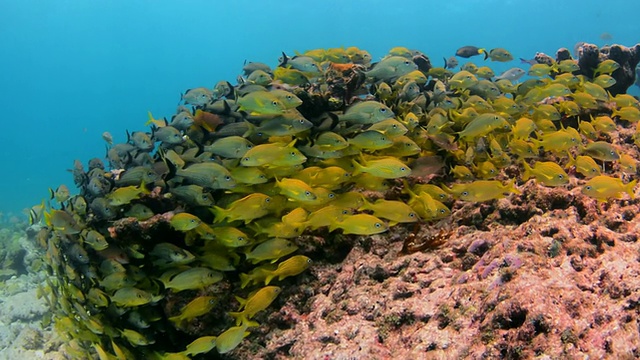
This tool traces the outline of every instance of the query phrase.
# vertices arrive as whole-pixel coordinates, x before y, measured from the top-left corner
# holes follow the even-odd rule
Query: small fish
[[[204,151],[213,153],[213,154],[228,158],[242,158],[248,150],[254,147],[252,143],[244,138],[239,136],[228,136],[216,140],[210,145],[204,146]]]
[[[609,75],[605,74],[602,74],[598,76],[593,80],[593,83],[600,86],[605,89],[610,87],[616,84],[617,83],[616,79],[615,79]]]
[[[184,271],[174,269],[170,270],[163,274],[159,278],[167,289],[172,289],[175,293],[187,290],[193,290],[202,289],[210,285],[217,283],[223,279],[223,274],[208,268],[202,267],[195,267]]]
[[[149,253],[154,259],[153,264],[161,268],[172,266],[173,267],[182,265],[186,265],[192,262],[196,259],[194,255],[188,251],[170,243],[160,243],[155,245],[151,252]]]
[[[280,180],[276,179],[275,186],[280,189],[280,194],[285,196],[291,200],[302,202],[308,202],[316,200],[317,196],[312,188],[308,184],[303,181],[298,179],[288,178],[284,178]]]
[[[109,206],[120,206],[128,204],[132,201],[138,199],[145,194],[150,194],[150,192],[145,186],[143,181],[139,186],[133,186],[121,187],[108,194],[106,197],[109,201]]]
[[[169,318],[169,320],[180,326],[181,323],[190,321],[198,317],[209,313],[211,309],[215,306],[217,302],[215,297],[209,296],[198,296],[181,308],[179,315],[174,316]]]
[[[596,77],[600,74],[605,74],[609,75],[615,71],[620,68],[620,64],[613,60],[609,59],[608,59],[601,62],[597,65],[597,67],[594,72],[594,77]]]
[[[349,144],[359,149],[364,150],[368,150],[370,151],[384,149],[392,146],[394,142],[384,134],[379,131],[373,130],[368,130],[358,134],[354,137],[348,140]]]
[[[248,84],[253,84],[265,86],[269,85],[273,80],[273,79],[270,74],[262,70],[259,69],[255,70],[250,74],[249,74],[246,80]]]
[[[187,213],[180,213],[173,216],[169,222],[174,229],[178,231],[187,231],[192,230],[196,228],[202,224],[202,222],[197,216]]]
[[[231,312],[228,314],[237,319],[236,320],[236,325],[253,326],[257,326],[259,325],[255,322],[249,320],[259,312],[265,310],[275,299],[281,292],[281,288],[276,286],[267,286],[260,289],[248,298],[246,300],[236,296],[236,299],[240,302],[241,306],[240,308],[241,312]]]
[[[485,54],[485,60],[487,56],[488,56],[486,50],[482,48],[480,48],[473,46],[463,46],[457,50],[455,55],[461,57],[465,58],[469,58],[476,55]]]
[[[507,132],[511,130],[511,126],[504,117],[494,113],[485,113],[478,116],[469,123],[467,125],[464,130],[458,133],[460,139],[467,140],[472,140],[490,133],[490,132],[497,131]]]
[[[516,81],[526,74],[526,71],[520,68],[516,67],[504,71],[501,75],[500,75],[496,77],[496,80],[506,79],[513,82]]]
[[[87,244],[92,248],[97,251],[106,250],[109,245],[105,238],[102,234],[95,230],[90,230],[85,234],[83,238],[85,244]]]
[[[478,80],[475,75],[465,70],[461,70],[454,75],[449,79],[449,85],[450,89],[462,91],[467,89],[477,84]]]
[[[546,186],[561,186],[567,184],[569,181],[569,177],[563,169],[555,162],[536,162],[533,168],[525,161],[523,162],[524,168],[524,172],[522,176],[522,180],[525,181],[533,176],[536,180],[538,182]]]
[[[633,157],[628,154],[622,154],[620,155],[619,164],[620,168],[623,173],[628,174],[635,175],[637,172],[637,162]]]
[[[518,194],[522,193],[515,187],[515,178],[505,184],[496,180],[479,180],[466,184],[455,184],[450,188],[443,185],[443,189],[458,198],[465,201],[478,202],[504,198],[506,193],[513,193]]]
[[[163,296],[155,297],[146,291],[133,287],[124,287],[117,290],[111,298],[111,301],[118,306],[123,307],[134,307],[144,305],[152,302],[156,302],[160,300]]]
[[[486,54],[485,61],[487,57],[491,59],[493,61],[504,62],[508,62],[513,60],[513,56],[510,53],[510,52],[505,49],[501,48],[493,48],[487,55],[485,52],[485,56]]]
[[[330,232],[338,229],[342,229],[344,234],[369,235],[381,233],[388,230],[388,225],[383,221],[373,215],[365,214],[346,215],[341,221],[333,220],[328,228]]]
[[[134,346],[145,346],[150,345],[155,343],[155,341],[146,337],[138,332],[130,329],[118,329],[123,337],[126,338],[129,343]],[[113,345],[113,340],[112,343]]]
[[[402,56],[390,56],[385,58],[374,66],[370,71],[365,72],[366,76],[377,80],[388,81],[392,81],[414,70],[418,70],[418,66],[412,60]]]
[[[216,347],[216,343],[217,337],[215,336],[202,336],[193,341],[186,346],[186,350],[181,353],[190,357],[195,355],[204,354],[208,353]]]
[[[55,190],[54,190],[50,188],[49,187],[50,199],[54,199],[59,203],[61,204],[66,201],[70,198],[70,191],[68,187],[66,185],[62,184]]]
[[[276,237],[268,240],[258,245],[249,252],[246,253],[246,259],[254,264],[264,261],[271,261],[272,264],[280,258],[295,252],[298,248],[297,246],[288,240]]]
[[[250,334],[246,330],[248,326],[246,325],[231,327],[222,333],[216,338],[215,342],[215,346],[219,354],[225,354],[231,351],[237,347],[242,341],[244,337],[248,336]]]
[[[127,217],[133,217],[140,221],[144,221],[147,220],[155,215],[153,211],[147,206],[143,204],[138,203],[131,206],[132,207],[123,213]]]
[[[340,121],[345,121],[357,124],[372,124],[395,117],[395,115],[390,108],[383,104],[375,101],[362,101],[350,106],[343,115],[339,116]]]
[[[127,130],[127,138],[128,138],[127,142],[133,145],[140,150],[144,152],[151,151],[154,147],[154,143],[151,138],[150,135],[144,132],[137,131],[130,134]]]
[[[604,175],[599,175],[589,180],[582,188],[582,193],[588,196],[596,199],[600,202],[606,202],[609,198],[614,198],[618,199],[622,198],[622,193],[627,193],[633,200],[635,197],[634,190],[637,180],[634,180],[627,184],[624,184],[620,178],[615,178]]]
[[[240,220],[245,222],[245,224],[257,218],[267,215],[270,211],[270,203],[273,199],[269,196],[261,193],[252,193],[228,205],[226,209],[216,206],[214,206],[211,210],[215,217],[215,222],[221,222],[226,219],[229,222],[237,221]]]
[[[212,103],[214,98],[212,91],[206,88],[202,87],[197,87],[199,88],[188,89],[181,97],[185,104],[188,104],[198,106],[203,106]]]
[[[355,168],[352,174],[354,177],[360,173],[368,173],[375,176],[387,179],[391,179],[409,176],[411,173],[411,169],[396,158],[392,157],[387,157],[379,159],[367,161],[361,164],[352,159],[352,163]]]
[[[53,209],[48,212],[44,211],[44,216],[46,225],[54,230],[66,235],[71,235],[80,233],[84,226],[80,223],[72,216],[67,212],[63,210],[57,210]]]
[[[278,67],[273,72],[274,76],[273,77],[274,81],[279,81],[286,84],[291,85],[295,85],[299,86],[309,84],[310,80],[308,76],[303,72],[299,70],[291,68]]]
[[[106,131],[102,133],[102,139],[109,145],[113,145],[113,136],[108,132]]]
[[[252,115],[281,115],[286,109],[282,102],[281,102],[277,96],[267,91],[255,91],[247,94],[238,99],[236,103],[239,105],[239,110],[244,111]]]
[[[159,141],[167,145],[175,145],[183,143],[185,139],[182,135],[179,130],[172,126],[168,125],[163,127],[157,128],[152,129],[152,139],[155,141]]]
[[[205,191],[203,187],[196,185],[184,185],[186,186],[173,187],[169,189],[170,193],[178,199],[190,205],[195,206],[212,206],[214,202],[213,198],[210,193]]]
[[[596,141],[587,144],[582,151],[583,153],[592,157],[599,160],[606,161],[617,161],[620,157],[618,150],[611,144],[605,141]]]
[[[452,56],[448,58],[449,59],[444,58],[444,67],[447,69],[453,69],[459,65],[458,60],[454,57],[456,56]]]
[[[622,120],[624,120],[635,123],[640,121],[640,109],[634,106],[625,106],[627,107],[622,107],[618,109],[613,109],[612,117],[617,117]]]
[[[248,184],[252,185],[265,183],[269,180],[266,175],[263,171],[256,167],[245,167],[239,166],[231,169],[231,174],[234,179],[238,182],[244,184]]]
[[[389,220],[389,226],[394,226],[399,223],[407,223],[416,222],[419,220],[419,216],[414,212],[412,208],[403,202],[389,200],[379,199],[374,203],[367,202],[358,210],[368,210],[372,211],[374,216]]]

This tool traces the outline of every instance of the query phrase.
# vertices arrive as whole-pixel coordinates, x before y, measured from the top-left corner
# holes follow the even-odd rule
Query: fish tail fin
[[[143,125],[146,126],[147,126],[154,123],[154,119],[151,112],[149,110],[148,113],[148,121]]]
[[[507,182],[506,187],[507,191],[508,191],[515,194],[522,194],[522,193],[516,186],[516,182],[514,177]]]
[[[403,193],[409,195],[411,199],[415,199],[417,196],[413,190],[412,192],[412,190],[406,179],[402,179],[403,185],[403,189],[400,191]]]
[[[569,160],[566,165],[568,167],[575,166],[576,164],[576,158],[573,157],[570,151],[567,151],[567,155]]]
[[[242,323],[245,323],[249,321],[246,317],[244,313],[245,312],[229,312],[228,314],[236,320],[236,326],[238,326]]]
[[[54,199],[55,195],[55,190],[54,190],[51,188],[49,188],[50,200],[53,199]]]
[[[480,48],[478,51],[479,54],[484,54],[484,60],[487,60],[489,56],[488,52],[484,48]]]
[[[269,284],[275,277],[274,273],[272,272],[270,272],[265,278],[265,286]]]
[[[210,208],[210,210],[214,216],[214,223],[218,223],[221,222],[227,217],[226,210],[222,208],[217,206],[214,206]]]
[[[532,169],[527,162],[523,160],[524,171],[522,175],[522,179],[523,181],[527,181],[531,176],[531,171]]]
[[[239,275],[241,282],[241,288],[245,288],[252,280],[253,278],[248,274],[242,273]]]
[[[625,190],[629,195],[632,198],[630,199],[635,199],[635,196],[634,189],[637,183],[637,180],[634,180],[632,181],[626,185],[625,186]]]
[[[52,216],[50,212],[45,211],[44,214],[45,223],[48,227],[52,227],[51,216]]]
[[[254,134],[256,134],[256,126],[250,122],[246,120],[244,120],[247,125],[247,130],[242,136],[243,138],[247,138]]]
[[[364,172],[362,170],[365,168],[354,159],[352,159],[351,162],[355,169],[354,170],[352,173],[352,176],[356,176]]]

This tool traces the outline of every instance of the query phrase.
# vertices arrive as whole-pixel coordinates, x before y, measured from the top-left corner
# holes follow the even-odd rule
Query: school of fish
[[[150,131],[127,131],[127,142],[115,144],[110,133],[102,134],[107,144],[106,160],[90,159],[87,170],[79,160],[70,171],[80,194],[75,195],[64,185],[50,191],[49,207],[42,204],[30,210],[31,221],[41,226],[35,237],[43,249],[51,275],[41,293],[53,311],[47,320],[67,339],[66,350],[73,358],[124,359],[190,359],[215,350],[222,355],[235,349],[259,324],[254,318],[272,306],[286,289],[285,279],[299,275],[312,266],[312,259],[298,252],[300,235],[313,233],[328,238],[337,233],[367,236],[387,232],[395,226],[446,219],[457,201],[483,202],[521,194],[520,186],[529,180],[546,187],[579,187],[581,193],[599,202],[635,197],[638,159],[624,148],[640,145],[640,102],[630,95],[608,93],[620,64],[603,60],[590,77],[583,76],[576,60],[530,64],[528,70],[517,66],[497,76],[488,63],[514,61],[508,50],[464,46],[455,55],[463,59],[483,54],[479,64],[469,62],[459,65],[455,56],[434,68],[426,54],[398,46],[376,63],[368,52],[354,47],[311,50],[293,55],[283,53],[275,67],[255,62],[245,63],[236,85],[221,80],[212,87],[189,88],[181,97],[182,104],[168,120],[147,115]],[[628,138],[610,136],[621,128],[635,129]]]

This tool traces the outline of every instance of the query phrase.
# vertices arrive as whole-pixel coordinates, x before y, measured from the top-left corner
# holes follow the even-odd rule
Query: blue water
[[[86,160],[105,156],[105,144],[101,137],[102,132],[110,131],[118,143],[126,140],[125,130],[143,130],[149,109],[157,117],[173,115],[183,90],[201,86],[212,87],[218,80],[225,79],[234,83],[244,60],[265,62],[275,67],[279,53],[329,47],[356,46],[367,50],[378,60],[393,46],[405,46],[423,51],[438,66],[460,46],[505,47],[516,57],[531,58],[538,50],[553,55],[559,47],[572,48],[578,40],[604,45],[599,36],[605,32],[612,34],[614,43],[633,45],[640,42],[640,1],[561,1],[549,6],[537,1],[449,1],[377,1],[373,0],[275,1],[236,0],[230,1],[196,0],[174,1],[82,1],[20,1],[0,0],[0,82],[2,169],[0,180],[0,212],[18,213],[47,196],[47,188],[63,184],[73,187],[71,175],[65,169],[71,168],[75,159]],[[505,64],[489,63],[496,72],[519,65],[519,61]],[[472,59],[478,64],[483,62],[479,57]]]

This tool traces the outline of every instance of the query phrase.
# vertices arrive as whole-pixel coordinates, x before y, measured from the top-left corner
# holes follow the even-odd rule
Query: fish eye
[[[265,202],[268,203],[271,201],[271,197],[270,199],[269,197],[265,199]]]
[[[380,108],[380,112],[384,112],[382,113],[386,112],[386,108]]]
[[[196,220],[194,219],[188,220],[192,223],[196,223]]]
[[[309,191],[305,191],[305,195],[308,196],[312,195],[311,194],[311,192]]]
[[[379,227],[383,226],[379,223],[375,223],[375,227],[377,228],[381,228]]]
[[[445,212],[446,214],[446,210],[444,209],[440,209],[440,213],[444,214]]]
[[[335,194],[331,193],[329,193],[328,196],[331,200],[332,199],[335,197]]]
[[[243,160],[244,161],[249,161],[249,158],[248,157],[244,157]]]
[[[237,240],[242,242],[243,241],[245,240],[243,236],[239,236],[237,239]]]
[[[415,216],[415,214],[414,213],[410,213],[409,216],[410,218],[414,218]]]
[[[272,105],[277,106],[278,104],[278,102],[277,101],[273,101],[272,104]]]
[[[286,98],[290,100],[294,99],[293,98],[291,95],[287,95]]]
[[[468,196],[469,194],[469,192],[468,191],[464,191],[460,194],[463,196]]]
[[[300,124],[304,124],[304,120],[302,119],[300,119],[299,122]]]
[[[407,60],[405,60],[404,63],[405,65],[409,65],[411,63]]]
[[[406,168],[405,167],[400,167],[400,171],[404,171],[402,172],[406,171]]]
[[[591,190],[592,188],[592,186],[586,186],[585,189],[587,190]]]
[[[296,154],[293,150],[292,152],[290,152],[291,157],[292,156],[296,156]]]
[[[562,174],[558,174],[558,178],[561,179],[565,178],[564,177]]]

